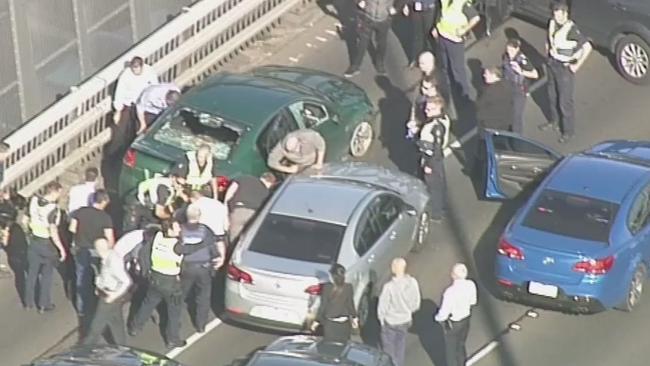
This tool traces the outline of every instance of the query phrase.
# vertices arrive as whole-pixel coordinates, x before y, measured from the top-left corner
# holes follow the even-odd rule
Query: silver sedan
[[[288,178],[261,210],[249,227],[242,235],[229,263],[225,291],[225,304],[228,316],[233,320],[264,327],[286,330],[304,330],[316,314],[322,284],[329,281],[328,270],[333,263],[339,263],[347,268],[347,281],[354,286],[354,300],[362,327],[368,317],[370,300],[390,277],[390,263],[394,257],[404,256],[411,250],[417,250],[427,243],[429,230],[429,197],[425,185],[419,180],[407,174],[366,163],[349,162],[328,164],[318,173],[304,173]]]

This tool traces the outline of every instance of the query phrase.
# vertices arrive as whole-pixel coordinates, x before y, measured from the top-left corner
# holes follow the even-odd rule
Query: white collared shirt
[[[141,75],[135,75],[129,67],[125,68],[120,75],[118,79],[113,102],[113,108],[120,111],[123,107],[135,104],[142,93],[149,85],[158,84],[158,78],[153,68],[149,65],[143,64]]]
[[[136,229],[128,232],[122,235],[117,241],[113,249],[114,252],[123,258],[128,254],[132,252],[138,245],[144,241],[144,234],[145,230],[140,229]]]
[[[82,207],[86,207],[91,205],[91,197],[96,190],[96,182],[86,182],[70,187],[69,194],[68,213],[71,213],[76,210]]]
[[[457,279],[443,292],[442,303],[434,319],[439,322],[444,321],[449,319],[453,321],[460,321],[470,316],[471,310],[471,306],[476,305],[477,301],[477,289],[475,284],[472,280],[464,279]]]
[[[225,231],[228,230],[229,224],[227,206],[220,201],[207,197],[201,197],[194,203],[198,206],[201,213],[199,222],[209,227],[215,235],[220,236],[225,235]]]

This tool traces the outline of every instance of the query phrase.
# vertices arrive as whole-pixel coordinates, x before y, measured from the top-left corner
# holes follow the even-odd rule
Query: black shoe
[[[39,307],[38,311],[40,314],[44,314],[46,312],[50,312],[54,310],[56,308],[54,304],[44,307]]]
[[[573,135],[571,135],[563,134],[558,140],[558,142],[562,144],[566,143],[573,138]]]
[[[538,125],[539,130],[542,131],[546,131],[552,128],[557,130],[557,123],[550,121],[552,122],[548,122]]]
[[[177,341],[167,342],[166,345],[167,349],[171,349],[185,347],[187,344],[188,343],[184,340],[182,340]]]
[[[380,65],[376,67],[377,74],[383,76],[387,75],[387,73],[385,67],[386,66]]]
[[[348,68],[343,75],[346,78],[351,78],[361,73],[358,67],[354,67],[352,66]]]
[[[431,217],[430,221],[435,224],[440,224],[444,220],[444,216],[434,216],[436,217]]]
[[[206,327],[204,326],[200,326],[196,328],[197,332],[200,333],[205,333],[206,329]]]
[[[135,329],[130,327],[127,327],[127,332],[129,336],[133,337],[137,336],[138,332],[139,331]]]

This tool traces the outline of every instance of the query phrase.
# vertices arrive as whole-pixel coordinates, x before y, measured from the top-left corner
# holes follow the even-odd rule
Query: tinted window
[[[378,220],[381,228],[382,232],[387,230],[393,223],[397,218],[400,212],[400,203],[397,197],[385,195],[380,197],[379,204]]]
[[[336,261],[345,230],[345,226],[276,214],[269,214],[262,224],[251,244],[249,250],[260,253],[290,259],[320,263],[332,263]]]
[[[607,243],[611,226],[615,217],[618,208],[617,204],[586,197],[550,190],[544,190],[526,216],[523,225],[532,228],[560,235],[593,241]]]
[[[376,219],[376,210],[369,206],[360,218],[355,239],[354,248],[361,257],[374,245],[381,235],[381,232]]]
[[[258,139],[257,144],[259,150],[265,158],[267,157],[269,152],[290,132],[297,129],[298,127],[297,123],[292,115],[285,110],[283,110],[275,116],[264,130]]]
[[[628,226],[630,231],[635,234],[645,227],[648,221],[650,210],[650,188],[646,188],[635,200],[630,211],[628,219]]]
[[[553,155],[546,150],[530,142],[517,138],[501,135],[494,135],[492,138],[495,149],[497,153],[513,153],[540,156],[544,156],[553,158]]]

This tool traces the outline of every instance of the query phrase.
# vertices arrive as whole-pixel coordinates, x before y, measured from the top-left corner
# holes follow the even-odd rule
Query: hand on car
[[[364,0],[362,0],[358,2],[358,7],[361,9],[365,9],[366,5],[366,1]]]

